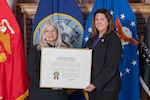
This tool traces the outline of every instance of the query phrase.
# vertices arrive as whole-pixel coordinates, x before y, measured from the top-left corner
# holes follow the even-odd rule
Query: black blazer
[[[92,52],[92,62],[91,79],[91,83],[96,86],[95,92],[96,91],[118,91],[120,89],[121,85],[121,83],[120,74],[118,70],[122,53],[122,48],[120,40],[117,34],[115,33],[109,33],[111,34],[104,35],[93,49]],[[95,39],[93,38],[89,38],[88,43],[87,41],[86,47],[91,48],[92,48],[92,45]]]
[[[29,79],[30,80],[29,85],[29,100],[67,100],[67,95],[65,90],[53,90],[49,88],[41,88],[39,87],[40,77],[40,67],[41,51],[39,50],[37,50],[37,45],[33,46],[29,51],[29,53],[27,59],[27,67]]]

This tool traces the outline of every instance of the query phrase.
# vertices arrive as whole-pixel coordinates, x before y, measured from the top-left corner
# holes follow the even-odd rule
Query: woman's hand
[[[91,84],[87,86],[84,90],[88,92],[92,92],[96,87],[92,84]]]
[[[89,48],[85,47],[87,48],[83,48],[89,50]]]
[[[62,88],[55,87],[53,88],[51,89],[53,90],[62,90]]]

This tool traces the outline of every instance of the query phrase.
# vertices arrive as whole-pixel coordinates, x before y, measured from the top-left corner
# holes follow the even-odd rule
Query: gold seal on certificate
[[[59,72],[57,71],[55,71],[53,75],[54,75],[54,81],[56,78],[57,80],[59,76]]]
[[[92,50],[83,49],[67,48],[42,48],[41,53],[41,63],[40,82],[40,87],[47,88],[57,87],[64,88],[69,88],[82,89],[86,87],[86,86],[90,84],[91,68],[91,64]]]

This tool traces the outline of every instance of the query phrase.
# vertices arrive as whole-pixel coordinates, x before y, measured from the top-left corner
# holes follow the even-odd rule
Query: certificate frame
[[[67,48],[52,48],[45,47],[41,48],[41,57],[40,76],[40,87],[43,88],[50,88],[55,87],[77,89],[83,89],[90,84],[91,77],[91,73],[92,51],[91,49],[85,49]]]

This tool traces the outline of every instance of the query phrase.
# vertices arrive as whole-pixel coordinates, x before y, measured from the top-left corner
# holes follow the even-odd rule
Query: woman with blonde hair
[[[52,47],[57,48],[61,47],[62,41],[60,33],[58,28],[56,24],[52,21],[47,21],[42,27],[40,30],[39,39],[37,44],[31,47],[31,48],[28,55],[27,60],[27,65],[29,80],[30,80],[29,85],[29,100],[67,100],[67,94],[65,89],[59,88],[41,88],[39,87],[40,77],[40,68],[41,52],[41,48],[44,47]]]

